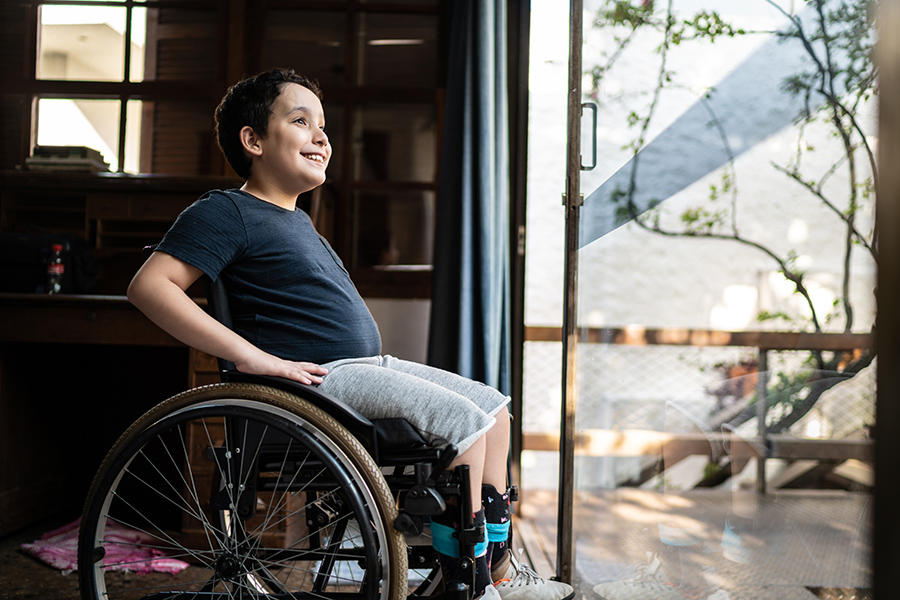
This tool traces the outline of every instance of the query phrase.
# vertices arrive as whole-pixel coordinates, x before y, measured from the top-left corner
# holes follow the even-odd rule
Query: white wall
[[[376,321],[382,338],[382,353],[408,360],[425,363],[427,357],[428,329],[431,304],[430,300],[386,299],[376,299],[368,298],[365,302]]]

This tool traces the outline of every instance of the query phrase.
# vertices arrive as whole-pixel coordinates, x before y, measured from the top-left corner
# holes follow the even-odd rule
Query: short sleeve
[[[223,269],[245,251],[247,244],[247,236],[242,217],[231,198],[221,192],[215,191],[206,194],[182,212],[157,247],[157,251],[162,251],[200,270],[214,281]]]

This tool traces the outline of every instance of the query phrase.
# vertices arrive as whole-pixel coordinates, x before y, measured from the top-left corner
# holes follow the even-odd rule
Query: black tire
[[[355,438],[328,414],[296,396],[272,388],[245,384],[222,384],[191,390],[167,400],[144,415],[124,433],[106,457],[91,487],[82,521],[78,554],[80,583],[83,599],[258,598],[340,597],[373,600],[402,600],[407,594],[407,546],[392,524],[398,511],[379,468]],[[119,572],[103,560],[121,546],[107,545],[107,524],[111,534],[118,525],[141,532],[142,539],[127,547],[133,551],[154,551],[166,556],[128,565],[132,572]],[[177,575],[139,571],[174,558],[191,564]]]

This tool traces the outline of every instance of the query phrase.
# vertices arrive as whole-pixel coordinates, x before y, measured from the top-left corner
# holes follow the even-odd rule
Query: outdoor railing
[[[580,429],[575,436],[576,453],[585,456],[645,456],[662,455],[682,458],[692,455],[715,455],[726,446],[744,456],[761,456],[765,458],[787,458],[793,460],[829,460],[837,462],[855,460],[870,463],[873,458],[872,442],[868,439],[807,439],[789,435],[768,433],[766,426],[768,401],[756,401],[757,437],[747,440],[734,434],[720,432],[704,435],[678,434],[640,429]],[[661,329],[629,326],[609,328],[583,328],[579,330],[579,343],[636,346],[728,347],[747,347],[756,349],[759,378],[756,389],[757,398],[766,400],[769,353],[773,351],[803,351],[858,352],[874,348],[875,338],[872,333],[817,333],[754,331],[731,332],[711,330],[667,328]],[[559,432],[527,432],[523,433],[522,450],[559,451]],[[561,329],[554,327],[525,327],[525,342],[561,342]],[[766,492],[765,460],[758,460],[757,487],[760,493]]]

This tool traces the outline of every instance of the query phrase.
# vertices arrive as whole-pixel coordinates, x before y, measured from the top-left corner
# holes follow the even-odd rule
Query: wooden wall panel
[[[153,125],[145,128],[142,135],[145,147],[151,150],[150,164],[143,163],[142,168],[156,173],[179,175],[205,175],[217,173],[222,169],[212,133],[216,94],[211,90],[210,100],[186,99],[160,99],[153,102],[143,116]],[[217,59],[222,41],[218,35],[220,15],[217,10],[192,10],[162,8],[153,11],[148,20],[148,38],[154,40],[148,47],[146,67],[155,81],[214,82],[220,69]]]
[[[0,137],[0,170],[12,169],[21,164],[29,152],[30,136],[29,128],[31,107],[30,96],[9,93],[11,87],[10,82],[22,81],[34,67],[34,59],[27,60],[25,53],[29,28],[30,15],[28,6],[19,2],[1,2],[0,7],[0,81],[5,82],[0,88],[0,129],[3,133]]]
[[[213,133],[215,102],[156,101],[154,105],[153,146],[153,172],[158,173],[183,175],[213,174],[213,153],[217,153]]]
[[[30,97],[3,94],[0,98],[0,140],[0,170],[10,170],[23,163],[24,159],[29,154],[31,105]]]

